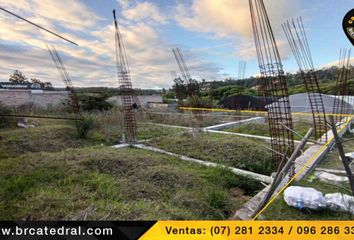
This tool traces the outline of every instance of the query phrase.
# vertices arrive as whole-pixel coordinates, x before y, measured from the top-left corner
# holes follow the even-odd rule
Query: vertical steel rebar
[[[294,137],[292,132],[287,130],[287,128],[291,129],[293,128],[291,112],[288,94],[288,89],[280,57],[272,29],[264,4],[262,0],[249,0],[250,9],[252,21],[253,32],[260,72],[261,89],[262,93],[267,100],[268,120],[270,129],[271,141],[273,152],[273,164],[276,169],[282,160],[282,156],[274,153],[275,152],[281,153],[290,157],[294,150]]]
[[[113,10],[114,23],[115,27],[115,39],[116,55],[117,73],[119,84],[119,88],[121,96],[123,111],[123,115],[124,135],[123,140],[127,143],[132,144],[136,142],[137,130],[137,126],[135,112],[138,107],[137,102],[134,101],[134,90],[132,86],[131,77],[125,49],[123,42],[122,36],[120,32],[118,24],[116,19],[115,10]]]
[[[74,88],[71,80],[68,73],[67,72],[63,62],[58,52],[55,48],[55,46],[51,47],[47,45],[48,50],[51,56],[53,61],[59,72],[67,90],[69,91],[69,94],[70,104],[74,113],[80,116],[82,116],[78,98],[76,92]]]
[[[339,114],[334,116],[334,121],[336,122],[340,122],[342,117],[341,115],[346,114],[352,113],[352,110],[348,109],[349,97],[350,92],[348,81],[350,74],[350,61],[351,49],[341,49],[340,52],[338,66],[338,71],[336,83],[336,91],[333,108],[333,113]]]
[[[192,78],[189,72],[189,69],[186,64],[182,53],[180,49],[178,48],[171,48],[178,66],[183,79],[184,80],[187,92],[187,95],[191,101],[198,105],[192,106],[190,107],[200,107],[198,101],[199,101],[198,96],[198,88],[197,84]],[[200,111],[196,110],[192,110],[194,116],[197,121],[198,127],[202,127],[203,117]]]
[[[246,61],[240,61],[238,65],[238,80],[241,80],[245,78],[245,74],[247,63]]]
[[[328,129],[327,127],[325,110],[320,90],[317,76],[315,71],[311,54],[306,34],[301,16],[295,20],[287,21],[281,25],[282,27],[294,56],[298,65],[301,76],[305,85],[309,100],[311,108],[313,120],[313,124],[315,131],[315,136],[316,140],[321,138],[322,142],[327,142],[327,133]],[[323,139],[320,137],[325,136]]]

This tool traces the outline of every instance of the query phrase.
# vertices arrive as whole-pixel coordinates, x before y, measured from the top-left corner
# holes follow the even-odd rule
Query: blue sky
[[[115,70],[114,35],[112,20],[112,8],[117,9],[119,23],[121,28],[130,66],[134,86],[142,88],[169,88],[173,82],[171,72],[179,72],[171,51],[171,47],[179,47],[184,55],[192,76],[198,79],[217,80],[238,76],[238,61],[247,61],[246,76],[257,75],[258,71],[247,0],[187,0],[183,1],[165,0],[144,1],[140,0],[67,0],[58,1],[50,0],[0,0],[1,6],[59,33],[78,43],[79,47],[73,46],[13,17],[0,12],[0,81],[6,81],[15,68],[20,70],[29,78],[35,77],[45,81],[51,81],[57,88],[64,85],[46,49],[46,43],[54,45],[60,52],[75,86],[95,86],[118,87]],[[285,20],[302,16],[311,49],[315,67],[320,68],[334,63],[338,59],[339,49],[352,47],[341,29],[342,18],[354,5],[351,0],[264,0],[273,28],[286,72],[296,72],[297,67],[280,26]]]

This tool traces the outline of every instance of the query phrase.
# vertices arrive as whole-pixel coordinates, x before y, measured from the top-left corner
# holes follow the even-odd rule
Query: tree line
[[[208,98],[213,100],[216,103],[225,98],[235,95],[248,95],[255,96],[260,94],[257,90],[257,85],[259,82],[259,78],[255,77],[250,77],[242,80],[227,78],[224,81],[216,80],[207,81],[204,79],[198,82],[195,80],[197,86],[200,91],[200,97]],[[336,81],[340,69],[335,66],[316,70],[316,74],[320,85],[321,92],[325,94],[336,94]],[[187,86],[180,78],[176,78],[172,87],[168,90],[163,91],[164,100],[169,102],[169,99],[176,99],[187,98]],[[295,73],[286,73],[285,75],[288,86],[289,94],[294,94],[307,92],[300,72]],[[353,77],[349,77],[348,83],[348,87],[354,90],[354,81]],[[350,65],[350,72],[354,73],[354,67]]]
[[[16,70],[10,75],[9,80],[9,82],[14,83],[24,83],[29,84],[27,83],[34,84],[38,84],[40,85],[42,89],[49,90],[53,90],[54,88],[51,82],[44,82],[36,78],[31,78],[29,81],[28,79],[21,71],[17,70]]]

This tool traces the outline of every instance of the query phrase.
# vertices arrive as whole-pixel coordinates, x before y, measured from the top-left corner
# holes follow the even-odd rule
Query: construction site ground
[[[183,161],[175,156],[132,147],[112,148],[121,138],[121,124],[118,112],[92,115],[96,123],[86,139],[78,138],[73,121],[51,120],[34,120],[38,127],[25,129],[14,127],[0,130],[1,147],[0,152],[0,184],[3,186],[0,191],[0,219],[31,219],[35,220],[54,219],[94,220],[101,219],[109,220],[188,219],[229,219],[245,203],[267,185],[248,177],[237,175],[229,169],[221,167],[208,167],[193,162]],[[269,141],[222,133],[205,131],[203,127],[255,117],[255,114],[213,114],[205,113],[197,121],[195,115],[189,112],[174,114],[166,111],[166,114],[145,113],[138,119],[138,142],[173,153],[238,169],[267,176],[276,170],[271,168],[271,154]],[[346,215],[329,212],[302,212],[287,206],[281,196],[263,213],[266,219],[346,219]],[[341,186],[328,186],[311,178],[311,186],[319,190],[332,192],[347,191]],[[305,130],[308,119],[304,118],[300,125],[295,122],[295,129],[302,134]],[[265,135],[264,126],[260,125],[262,131],[244,132],[248,134]],[[294,184],[306,185],[310,183],[305,179]],[[221,130],[235,132],[235,128]]]
[[[67,149],[63,151],[50,153],[46,152],[29,153],[12,158],[2,159],[0,171],[1,194],[0,219],[35,220],[45,219],[50,220],[68,219],[75,220],[140,220],[163,219],[226,219],[240,205],[250,198],[242,188],[242,183],[245,187],[248,181],[236,177],[231,173],[222,169],[209,168],[195,164],[182,162],[172,157],[134,148],[125,148],[117,149],[98,146],[74,149]]]
[[[167,155],[130,147],[116,149],[111,146],[118,144],[121,137],[121,128],[116,113],[94,116],[97,124],[86,139],[78,139],[74,122],[58,120],[30,120],[38,126],[26,129],[15,127],[0,130],[1,145],[0,154],[0,183],[2,187],[0,191],[0,218],[21,220],[28,219],[38,220],[53,219],[95,220],[100,219],[140,220],[159,219],[228,219],[236,209],[264,187],[259,181],[236,175],[227,169],[206,167],[198,164],[185,162]],[[139,121],[138,141],[150,140],[149,144],[158,144],[161,138],[176,138],[181,137],[181,141],[191,140],[189,133],[184,133],[186,129],[157,126],[144,121]],[[222,139],[214,134],[201,133],[203,137],[211,139],[209,151],[214,151],[230,144],[231,138]],[[199,144],[200,151],[207,150],[204,141]],[[201,136],[193,137],[196,144]],[[191,149],[186,149],[185,153],[190,154]],[[233,155],[232,148],[228,154]],[[218,141],[218,146],[213,146]]]
[[[311,187],[325,194],[338,192],[343,194],[352,195],[349,182],[340,183],[333,181],[324,181],[316,177],[314,173],[323,171],[343,177],[346,176],[343,164],[339,158],[338,148],[334,145],[328,153],[324,157],[322,160],[310,174],[300,181],[294,181],[292,185],[295,186]],[[300,220],[314,220],[312,219],[321,220],[353,220],[354,218],[352,214],[343,212],[337,212],[325,209],[318,211],[313,211],[306,209],[302,211],[288,206],[284,200],[282,193],[264,212],[262,215],[265,219],[278,220],[291,220],[295,219]],[[343,141],[343,145],[345,153],[354,152],[354,137],[348,132],[344,134]],[[352,171],[354,170],[353,164],[351,165]]]

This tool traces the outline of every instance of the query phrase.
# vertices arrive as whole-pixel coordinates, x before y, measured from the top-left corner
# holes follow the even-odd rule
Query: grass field
[[[97,220],[101,219],[114,220],[188,219],[228,219],[242,204],[263,187],[260,183],[248,178],[235,176],[231,171],[220,168],[210,168],[178,160],[172,157],[134,148],[115,149],[108,146],[117,143],[120,137],[120,125],[108,124],[103,128],[98,123],[85,139],[79,139],[73,123],[58,121],[39,121],[39,127],[24,129],[14,128],[0,130],[0,185],[0,220],[62,220],[67,219],[84,220]],[[144,124],[140,124],[138,139],[165,138],[180,133],[180,129],[173,129]]]
[[[18,156],[30,152],[38,152],[42,151],[49,152],[55,152],[64,150],[67,148],[85,147],[99,145],[110,145],[118,144],[121,139],[121,127],[118,125],[113,125],[102,128],[99,126],[96,127],[89,133],[87,138],[83,139],[79,138],[75,128],[72,122],[52,121],[52,124],[48,123],[41,123],[38,127],[25,129],[4,129],[0,131],[0,137],[1,141],[0,148],[0,159],[5,158]],[[177,133],[181,131],[180,129],[174,129],[151,125],[141,124],[139,127],[138,140],[142,140]]]
[[[261,183],[247,178],[236,176],[228,170],[220,168],[209,168],[179,160],[173,157],[134,148],[113,149],[109,146],[119,143],[121,136],[121,122],[115,115],[98,115],[94,117],[95,125],[86,138],[79,138],[73,122],[52,120],[38,120],[39,127],[27,129],[11,128],[0,130],[0,185],[0,220],[21,220],[25,219],[42,220],[72,219],[77,220],[140,220],[163,219],[227,219],[244,203],[264,187]],[[139,121],[138,140],[150,139],[146,144],[175,153],[268,175],[274,170],[271,166],[271,153],[267,148],[270,144],[263,141],[235,136],[195,131],[191,132],[181,129],[158,126]],[[350,215],[329,211],[313,212],[297,210],[287,206],[281,196],[271,206],[265,213],[266,219],[351,219]],[[267,136],[268,129],[266,124],[248,124],[230,130],[234,131]],[[345,189],[326,185],[316,180],[310,183],[302,180],[299,184],[305,186],[312,186],[324,192],[336,192]],[[330,153],[321,167],[337,166],[340,161],[335,153]],[[302,134],[307,130],[307,123],[300,122],[294,124],[296,129]],[[347,142],[346,151],[354,147],[351,142]]]
[[[149,112],[145,114],[146,120],[156,123],[161,123],[163,124],[174,125],[192,127],[205,127],[218,124],[229,122],[236,121],[253,117],[254,114],[250,115],[243,114],[239,113],[224,113],[220,112],[218,113],[198,111],[193,112],[191,111],[186,111],[182,113],[173,112],[162,114],[164,113]]]
[[[226,131],[238,133],[242,133],[254,135],[265,136],[270,136],[269,127],[268,123],[260,124],[262,123],[247,123],[249,124],[245,124],[232,128],[227,129],[223,130]],[[300,134],[302,136],[303,136],[307,133],[308,129],[312,126],[311,122],[305,121],[297,121],[293,123],[294,130]],[[295,140],[299,140],[302,138],[301,137],[295,134],[294,137]]]
[[[39,219],[121,219],[141,220],[156,219],[225,219],[245,201],[249,198],[245,193],[251,195],[262,186],[256,182],[251,190],[249,179],[237,177],[227,170],[203,167],[198,165],[183,162],[167,156],[131,148],[115,149],[108,147],[89,147],[91,148],[69,149],[55,153],[30,153],[14,158],[2,159],[0,163],[0,220]]]
[[[242,137],[220,134],[197,132],[195,133],[186,133],[175,135],[169,135],[149,142],[148,144],[171,152],[186,155],[190,157],[222,164],[251,171],[268,175],[273,171],[271,164],[271,153],[264,147],[268,146],[264,141],[244,138]]]

